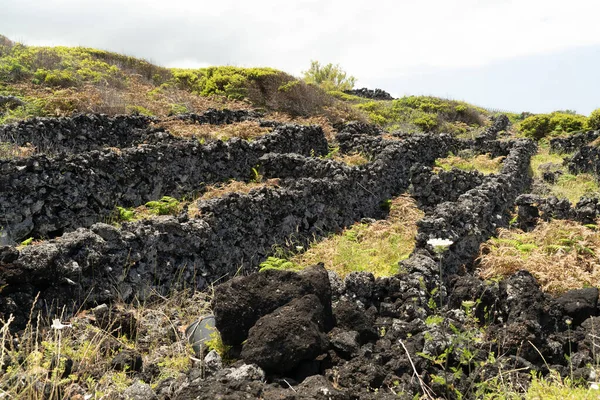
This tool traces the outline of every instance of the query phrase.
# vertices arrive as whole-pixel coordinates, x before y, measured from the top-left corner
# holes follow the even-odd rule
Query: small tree
[[[339,90],[337,91],[351,90],[354,86],[356,78],[352,76],[348,76],[347,74],[338,64],[334,65],[332,63],[322,66],[319,61],[311,61],[311,66],[308,70],[303,72],[305,81],[310,84],[314,84],[319,86],[328,91]]]
[[[599,108],[591,112],[588,120],[588,124],[591,130],[600,130],[600,108]]]

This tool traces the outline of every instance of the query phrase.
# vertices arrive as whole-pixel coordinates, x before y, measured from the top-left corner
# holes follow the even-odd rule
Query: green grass
[[[530,400],[590,400],[600,398],[600,390],[596,390],[585,387],[573,385],[567,380],[563,380],[559,378],[550,378],[546,379],[535,377],[532,381],[530,386],[525,396],[525,399]]]
[[[554,184],[546,183],[548,190],[548,194],[553,195],[561,199],[568,199],[572,204],[576,204],[582,196],[587,195],[587,196],[600,194],[600,188],[596,180],[593,175],[585,173],[575,175],[568,172],[568,169],[563,165],[564,159],[569,155],[550,153],[547,145],[541,145],[537,154],[532,157],[531,162],[532,171],[534,178],[542,180],[543,169],[539,166],[550,163],[555,164],[550,170],[562,172]]]
[[[376,276],[388,276],[398,273],[398,262],[408,257],[414,248],[414,238],[416,234],[416,223],[423,215],[410,198],[402,196],[391,201],[391,209],[389,217],[385,220],[375,222],[370,224],[358,223],[339,234],[317,242],[304,253],[295,256],[290,259],[292,269],[323,262],[326,268],[336,272],[342,277],[352,272],[366,271],[372,273]]]

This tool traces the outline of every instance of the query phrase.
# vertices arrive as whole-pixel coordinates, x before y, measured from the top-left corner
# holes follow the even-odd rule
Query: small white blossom
[[[446,250],[449,246],[453,244],[453,241],[448,239],[435,238],[433,239],[429,239],[426,243],[432,246],[436,252],[442,252]]]
[[[593,382],[595,383],[591,383],[590,388],[590,389],[594,390],[598,390],[600,389],[600,385],[599,387],[598,383]]]
[[[63,330],[61,329],[72,327],[72,325],[70,324],[62,324],[59,319],[53,319],[52,325],[51,328],[58,330]]]
[[[453,244],[453,241],[448,239],[444,239],[437,238],[433,239],[429,239],[426,243],[434,247],[447,247]]]

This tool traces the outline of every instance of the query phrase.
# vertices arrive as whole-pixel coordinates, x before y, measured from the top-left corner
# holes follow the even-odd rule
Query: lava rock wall
[[[206,185],[233,179],[248,180],[254,176],[252,171],[263,154],[270,152],[324,155],[328,152],[327,142],[320,127],[285,125],[276,128],[274,132],[251,142],[235,139],[225,142],[218,141],[202,145],[196,141],[180,140],[123,149],[119,151],[101,150],[59,157],[37,155],[24,159],[0,161],[0,224],[3,228],[4,241],[21,240],[29,236],[42,237],[54,237],[64,232],[105,220],[114,212],[116,206],[132,207],[166,196],[179,197],[202,191]]]

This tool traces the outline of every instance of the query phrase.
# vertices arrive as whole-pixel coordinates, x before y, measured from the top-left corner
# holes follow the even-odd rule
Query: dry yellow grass
[[[362,154],[361,153],[343,154],[336,153],[336,154],[332,156],[332,159],[342,162],[350,166],[358,166],[366,164],[369,162],[369,159]]]
[[[11,143],[4,142],[0,142],[0,159],[6,159],[25,158],[35,154],[37,149],[29,143],[24,146],[18,146]]]
[[[259,182],[253,182],[231,181],[225,184],[212,185],[208,187],[201,197],[201,199],[210,199],[220,197],[228,193],[241,193],[246,194],[254,189],[264,187],[277,187],[279,184],[279,179],[275,178]]]
[[[441,159],[436,160],[436,166],[437,166],[445,170],[450,170],[453,168],[457,168],[462,170],[471,171],[475,170],[485,174],[497,173],[500,171],[504,157],[491,158],[490,154],[482,154],[471,157],[463,157],[451,155],[451,156]]]
[[[321,126],[327,139],[330,141],[335,138],[335,130],[332,125],[331,121],[325,116],[299,117],[293,117],[287,114],[279,112],[273,112],[267,115],[265,119],[276,121],[284,123],[289,123],[301,125],[317,125]]]
[[[206,200],[221,197],[229,193],[235,193],[246,194],[250,192],[251,190],[263,187],[277,187],[279,184],[279,179],[270,179],[264,181],[254,182],[231,181],[227,183],[208,186],[206,190],[200,198]],[[197,201],[191,201],[188,205],[188,216],[191,218],[197,218],[201,215],[197,206]]]
[[[392,200],[390,213],[387,219],[374,222],[370,224],[358,223],[338,234],[316,243],[304,253],[297,255],[289,260],[296,265],[305,266],[323,262],[328,270],[334,271],[342,277],[352,272],[359,271],[371,272],[376,276],[389,276],[398,272],[398,262],[408,257],[414,248],[414,241],[417,231],[416,222],[424,216],[423,212],[418,209],[413,199],[407,196],[401,196]]]
[[[44,104],[43,108],[46,114],[57,116],[67,116],[76,112],[86,112],[103,113],[111,115],[118,114],[127,114],[140,110],[146,113],[161,117],[167,116],[172,112],[174,107],[192,112],[200,113],[210,108],[249,109],[253,107],[246,102],[234,101],[219,96],[205,97],[199,96],[188,91],[172,87],[164,89],[158,88],[138,75],[130,75],[126,85],[122,87],[87,84],[81,87],[60,89],[26,83],[17,83],[11,84],[11,90],[27,98],[35,99]]]
[[[184,137],[208,138],[222,140],[227,140],[231,138],[236,137],[247,140],[259,137],[271,132],[272,128],[261,127],[257,121],[246,121],[225,125],[199,124],[187,121],[173,119],[157,123],[157,126],[163,127],[175,136]]]
[[[600,265],[598,257],[600,253],[600,234],[595,230],[572,221],[554,220],[550,222],[540,222],[532,232],[525,232],[517,229],[509,230],[500,228],[498,238],[493,238],[482,244],[479,259],[480,276],[485,279],[508,276],[520,270],[527,270],[537,278],[544,291],[557,294],[573,289],[592,286],[597,286],[600,281]]]

